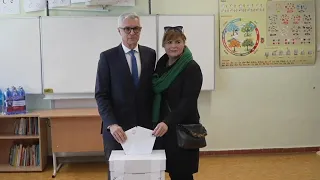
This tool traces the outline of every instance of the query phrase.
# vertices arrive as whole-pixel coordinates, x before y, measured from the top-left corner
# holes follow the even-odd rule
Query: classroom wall
[[[202,93],[200,97],[199,104],[202,120],[208,129],[209,133],[207,150],[257,149],[262,148],[320,146],[320,114],[319,110],[320,104],[320,64],[318,61],[315,66],[303,67],[265,68],[252,68],[222,69],[216,68],[216,91],[211,93],[207,92]],[[161,14],[206,14],[211,13],[218,14],[218,1],[206,0],[198,0],[197,2],[190,0],[183,0],[183,2],[178,0],[162,0],[160,1],[153,1],[153,12]],[[216,65],[219,66],[219,54],[216,52]],[[318,18],[320,11],[320,2],[316,6]],[[317,20],[317,27],[320,28],[320,17]],[[220,49],[217,37],[216,50]],[[320,39],[318,34],[317,42],[320,44]],[[217,18],[217,27],[219,27]]]
[[[216,52],[216,90],[213,92],[202,92],[199,99],[199,107],[203,124],[206,126],[209,134],[207,140],[209,145],[204,150],[254,149],[259,148],[292,147],[320,146],[320,115],[319,111],[320,103],[320,66],[319,62],[314,66],[297,67],[257,68],[219,69],[219,54]],[[155,14],[218,14],[218,0],[198,0],[196,4],[194,0],[153,0],[152,5],[152,12]],[[110,13],[61,11],[52,11],[52,15],[98,15],[119,14],[122,12],[135,11],[141,14],[148,14],[148,0],[137,0],[137,7],[133,8],[126,8],[122,7],[112,8]],[[54,102],[56,108],[67,107],[96,107],[94,100],[61,100]],[[218,28],[217,31],[217,39],[215,51],[218,51]],[[31,15],[44,15],[43,11],[40,13],[34,13]],[[319,17],[317,20],[318,29],[320,22]],[[317,9],[320,9],[320,3],[317,3]],[[217,27],[219,27],[217,18]]]

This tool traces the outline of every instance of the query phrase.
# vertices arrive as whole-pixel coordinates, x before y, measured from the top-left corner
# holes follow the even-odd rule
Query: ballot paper
[[[151,154],[152,152],[156,137],[153,135],[152,134],[153,130],[148,129],[138,126],[125,131],[127,138],[127,140],[123,143],[121,144],[125,154],[128,155],[136,155],[147,154]]]

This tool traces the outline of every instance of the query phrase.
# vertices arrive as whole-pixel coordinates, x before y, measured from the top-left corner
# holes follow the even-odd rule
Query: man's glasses
[[[183,26],[165,26],[164,29],[165,33],[166,32],[170,30],[172,30],[183,33]]]
[[[124,28],[120,27],[120,29],[122,29],[126,34],[130,34],[131,33],[131,29],[134,33],[139,33],[141,31],[142,27],[135,26],[137,27],[122,27]]]

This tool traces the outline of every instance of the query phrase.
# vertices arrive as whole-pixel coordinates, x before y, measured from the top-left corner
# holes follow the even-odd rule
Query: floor
[[[307,154],[256,155],[221,156],[207,157],[201,157],[200,172],[195,175],[195,180],[320,180],[320,156],[315,153],[305,153]],[[105,164],[101,163],[76,163],[72,164],[65,164],[58,174],[55,180],[105,180],[107,168]],[[47,180],[51,179],[52,171],[52,167],[48,166],[44,172],[40,173],[0,173],[0,180]],[[167,176],[165,180],[170,180]]]

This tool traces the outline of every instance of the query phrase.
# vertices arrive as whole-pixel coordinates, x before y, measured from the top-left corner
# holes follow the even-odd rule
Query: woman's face
[[[180,56],[183,52],[185,45],[185,44],[182,38],[177,38],[179,39],[171,40],[167,41],[164,45],[164,48],[166,53],[170,58],[174,58]]]

